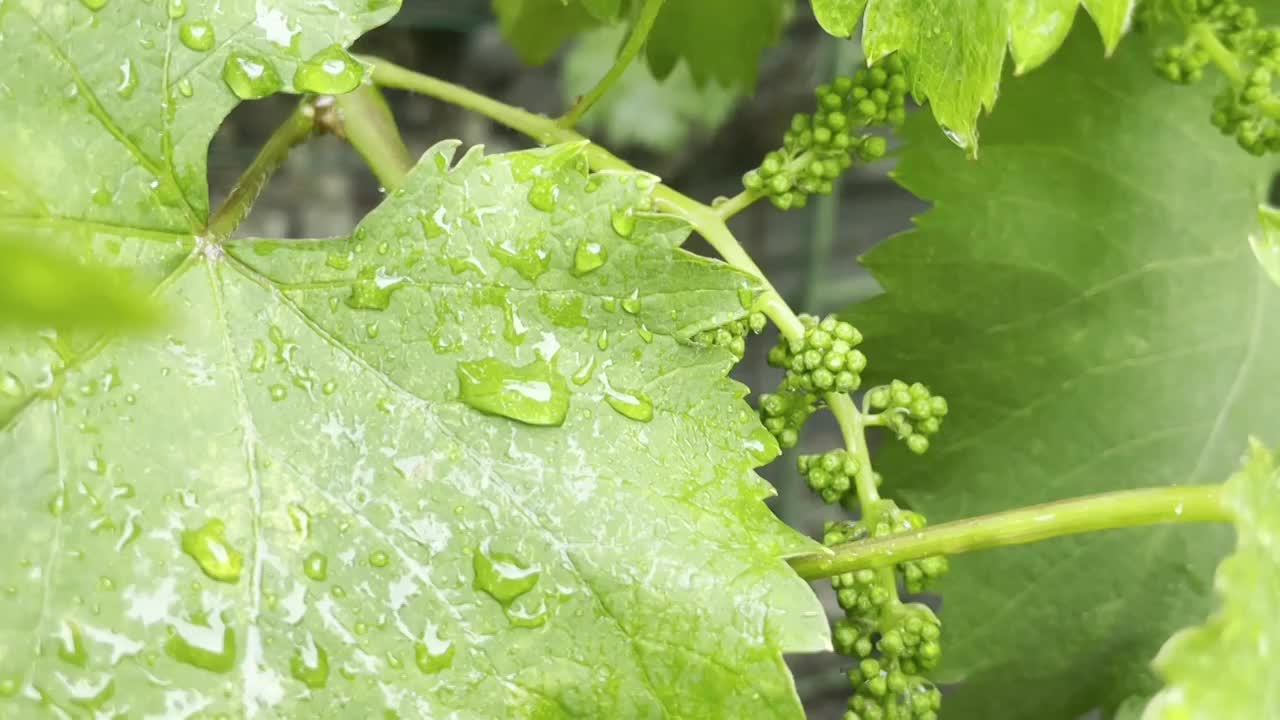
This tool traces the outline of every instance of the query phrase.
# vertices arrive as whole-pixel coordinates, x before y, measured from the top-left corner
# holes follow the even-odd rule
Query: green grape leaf
[[[789,6],[788,0],[699,0],[695,2],[669,2],[665,4],[652,29],[646,44],[646,54],[650,67],[658,78],[668,77],[682,58],[696,81],[700,84],[711,80],[726,87],[748,92],[755,87],[761,53],[778,41]]]
[[[454,144],[430,149],[406,181],[345,239],[199,243],[157,287],[157,298],[178,317],[165,335],[70,347],[51,358],[40,339],[12,343],[0,359],[53,379],[10,409],[0,441],[0,579],[0,713],[89,708],[107,717],[196,710],[208,715],[333,717],[350,708],[388,717],[802,717],[782,653],[829,647],[822,605],[782,559],[817,547],[775,519],[762,501],[773,489],[752,470],[779,452],[728,373],[734,357],[689,339],[702,330],[743,317],[757,287],[751,277],[679,249],[690,228],[678,219],[649,213],[653,178],[612,172],[588,176],[581,144],[486,158],[475,149],[451,167]]]
[[[1280,539],[1280,472],[1275,455],[1255,440],[1243,468],[1229,479],[1223,489],[1223,502],[1232,514],[1237,533],[1236,551],[1219,565],[1214,581],[1221,607],[1201,626],[1181,630],[1167,641],[1154,663],[1168,686],[1155,695],[1142,716],[1144,720],[1248,720],[1280,716],[1280,676],[1268,653],[1280,639],[1280,556],[1275,552]]]
[[[673,72],[682,58],[698,85],[713,81],[724,87],[747,92],[754,88],[761,52],[778,40],[789,6],[786,0],[699,0],[695,2],[668,2],[663,6],[647,39],[645,53],[651,72],[661,80]],[[616,11],[611,13],[617,2],[578,0],[494,0],[494,8],[503,34],[527,63],[538,64],[548,61],[564,42],[574,35],[602,23],[619,22],[625,19]],[[604,73],[611,60],[595,68],[597,73]]]
[[[954,152],[925,116],[909,121],[897,179],[934,206],[913,229],[873,250],[864,260],[887,292],[848,312],[866,336],[871,385],[892,376],[921,381],[948,398],[952,409],[924,459],[890,442],[876,461],[886,485],[934,523],[1084,494],[1165,483],[1214,482],[1235,466],[1239,438],[1280,428],[1280,364],[1268,360],[1280,353],[1280,291],[1260,270],[1246,243],[1270,169],[1218,134],[1205,116],[1212,90],[1160,83],[1150,70],[1151,47],[1144,37],[1131,38],[1107,61],[1093,33],[1078,27],[1053,63],[1033,75],[1009,80],[987,127],[984,153],[975,161]],[[1101,533],[955,558],[943,587],[944,654],[941,680],[962,682],[946,701],[949,718],[1070,719],[1154,690],[1148,659],[1171,632],[1205,615],[1212,568],[1230,542],[1226,528],[1177,526]]]
[[[145,293],[132,286],[129,276],[115,268],[102,267],[40,246],[0,239],[0,331],[19,329],[36,330],[49,327],[94,329],[103,331],[135,329],[156,323],[158,312]]]
[[[494,0],[493,9],[498,18],[500,31],[525,63],[537,65],[547,62],[565,42],[576,34],[598,25],[604,18],[593,14],[588,0]]]
[[[1018,75],[1040,66],[1057,50],[1069,32],[1078,7],[1082,5],[1092,17],[1104,40],[1106,53],[1112,53],[1127,28],[1135,0],[977,0],[942,0],[935,2],[892,0],[870,3],[865,0],[811,0],[815,16],[826,31],[841,38],[851,36],[861,17],[864,24],[862,40],[868,63],[898,51],[909,64],[913,94],[928,101],[939,124],[955,143],[976,153],[978,144],[977,118],[983,110],[990,110],[995,104],[1007,46],[1011,50]]]
[[[664,81],[657,81],[643,64],[633,64],[625,72],[614,87],[597,102],[579,124],[582,129],[602,139],[611,146],[637,146],[659,153],[671,153],[686,146],[696,133],[713,131],[728,120],[738,94],[715,83],[696,84],[686,66],[678,66]],[[611,63],[626,34],[622,27],[601,28],[584,34],[564,61],[562,84],[568,102],[588,91],[599,80],[601,69]]]
[[[1280,285],[1280,210],[1262,204],[1259,208],[1260,231],[1253,234],[1249,237],[1251,247],[1258,261],[1264,270],[1276,283]]]

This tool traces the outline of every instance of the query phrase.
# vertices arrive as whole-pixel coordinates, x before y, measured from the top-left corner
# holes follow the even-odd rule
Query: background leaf
[[[1142,717],[1146,720],[1249,720],[1280,715],[1280,684],[1275,663],[1269,661],[1268,652],[1280,639],[1280,605],[1280,558],[1275,551],[1280,542],[1280,475],[1274,455],[1259,443],[1255,443],[1242,469],[1224,485],[1224,502],[1233,514],[1238,537],[1235,552],[1220,564],[1214,580],[1221,607],[1204,625],[1179,631],[1164,645],[1154,663],[1169,685],[1154,697]]]
[[[735,104],[736,93],[714,83],[696,84],[686,66],[679,66],[663,81],[657,80],[645,66],[637,63],[630,66],[610,92],[604,95],[580,122],[581,129],[598,137],[611,146],[639,146],[657,153],[674,153],[681,149],[696,133],[716,130],[727,120]],[[568,105],[596,84],[604,67],[612,63],[627,32],[622,27],[605,27],[584,34],[566,58],[563,73],[563,84]]]
[[[0,331],[35,330],[46,328],[84,328],[107,331],[136,328],[150,324],[157,319],[158,312],[145,294],[133,286],[126,274],[97,266],[42,247],[0,240]]]
[[[913,94],[928,101],[935,118],[957,144],[976,152],[978,142],[977,119],[981,112],[994,107],[1007,45],[1011,49],[1019,75],[1045,63],[1067,36],[1078,6],[1083,5],[1099,28],[1109,55],[1127,28],[1135,0],[944,0],[923,3],[912,0],[811,0],[815,14],[822,27],[836,36],[850,36],[865,11],[862,41],[869,63],[898,51],[909,65]]]
[[[421,719],[459,712],[472,717],[801,717],[782,652],[827,648],[827,629],[818,599],[781,559],[816,546],[780,523],[761,502],[773,490],[751,470],[778,453],[736,384],[725,377],[734,359],[727,352],[689,343],[693,332],[744,316],[753,287],[749,277],[677,249],[689,228],[671,218],[645,215],[652,179],[613,173],[587,177],[580,145],[488,158],[472,151],[451,170],[449,145],[430,150],[402,187],[361,223],[352,238],[318,241],[249,240],[192,254],[164,284],[160,297],[181,316],[168,337],[76,349],[48,370],[58,388],[16,410],[0,438],[0,545],[10,550],[0,562],[10,592],[0,594],[0,678],[19,714],[43,705],[145,715],[179,707],[215,714],[331,716],[344,708]]]
[[[982,157],[972,162],[946,145],[925,115],[910,120],[897,177],[903,185],[934,204],[910,232],[885,243],[864,258],[887,292],[849,312],[865,334],[875,383],[892,375],[922,381],[952,401],[946,427],[923,462],[888,442],[877,461],[887,484],[935,523],[1069,496],[1164,483],[1212,482],[1230,472],[1241,438],[1253,432],[1269,438],[1280,426],[1274,390],[1280,382],[1280,364],[1268,361],[1280,351],[1280,291],[1261,272],[1242,238],[1257,228],[1256,207],[1270,178],[1266,162],[1249,158],[1203,118],[1213,88],[1191,89],[1158,83],[1149,67],[1151,46],[1133,37],[1107,62],[1095,35],[1080,27],[1053,63],[1033,75],[1008,82],[1000,106],[988,121]],[[1205,613],[1211,569],[1229,543],[1226,529],[1171,527],[1099,534],[956,558],[943,586],[944,679],[964,682],[947,701],[947,717],[1070,718],[1153,689],[1147,663],[1164,637]]]
[[[1259,207],[1259,217],[1260,231],[1250,236],[1250,244],[1259,263],[1263,269],[1276,283],[1280,285],[1280,210],[1264,205]]]

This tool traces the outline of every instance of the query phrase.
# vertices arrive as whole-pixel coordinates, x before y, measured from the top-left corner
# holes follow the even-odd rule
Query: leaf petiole
[[[623,75],[643,46],[663,5],[664,0],[645,0],[627,40],[610,68],[591,90],[579,98],[569,110],[557,121],[557,125],[564,128],[572,128],[591,107],[610,90]]]

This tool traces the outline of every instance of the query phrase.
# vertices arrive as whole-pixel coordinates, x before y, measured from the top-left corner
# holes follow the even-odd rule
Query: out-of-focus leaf
[[[157,312],[145,293],[132,286],[125,271],[86,262],[49,248],[0,239],[0,329],[24,328],[29,329],[43,328],[113,330],[138,327],[156,320]]]

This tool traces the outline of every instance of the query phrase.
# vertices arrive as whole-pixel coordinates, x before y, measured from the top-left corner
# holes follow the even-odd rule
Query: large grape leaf
[[[810,0],[819,23],[831,34],[848,38],[862,20],[863,26],[862,42],[869,63],[897,51],[909,63],[912,91],[919,99],[927,99],[939,124],[953,141],[975,153],[978,145],[977,119],[982,110],[991,110],[996,100],[1007,46],[1011,50],[1018,75],[1042,65],[1059,47],[1070,31],[1077,8],[1083,4],[1102,34],[1108,54],[1113,51],[1127,28],[1136,0],[888,0]]]
[[[1275,456],[1260,443],[1255,443],[1243,467],[1223,486],[1224,503],[1232,513],[1238,536],[1235,552],[1219,565],[1214,583],[1222,605],[1203,625],[1178,632],[1164,645],[1154,663],[1169,685],[1155,696],[1142,716],[1146,720],[1249,720],[1280,716],[1280,678],[1270,650],[1280,642],[1280,556],[1280,473]]]
[[[666,78],[682,59],[698,84],[714,81],[724,87],[748,92],[754,88],[762,51],[777,42],[789,7],[789,0],[700,0],[693,2],[672,0],[663,6],[647,39],[645,53],[650,68],[659,79]],[[527,62],[536,64],[548,61],[567,38],[598,23],[625,22],[629,16],[618,11],[626,5],[585,0],[493,0],[502,32]],[[596,69],[602,74],[607,66]]]
[[[1234,467],[1240,439],[1254,432],[1272,440],[1280,425],[1280,364],[1271,361],[1280,351],[1280,291],[1260,269],[1244,239],[1257,228],[1257,206],[1269,179],[1266,162],[1249,158],[1204,120],[1209,90],[1160,84],[1151,74],[1147,40],[1133,37],[1107,62],[1093,35],[1079,28],[1054,62],[1032,76],[1011,80],[989,124],[982,158],[972,161],[953,151],[924,116],[909,121],[898,179],[934,206],[910,232],[887,242],[865,258],[887,293],[850,311],[867,337],[872,374],[922,380],[952,400],[946,426],[925,458],[911,457],[891,442],[879,457],[887,485],[936,522],[1099,491],[1162,484],[1217,481]],[[1148,661],[1164,638],[1206,612],[1212,568],[1230,541],[1225,527],[1169,527],[1097,534],[956,558],[944,588],[944,679],[964,682],[948,700],[948,717],[1071,718],[1152,690]]]

